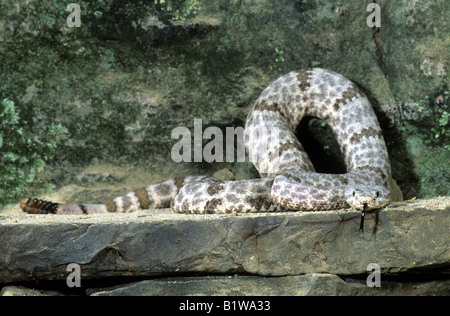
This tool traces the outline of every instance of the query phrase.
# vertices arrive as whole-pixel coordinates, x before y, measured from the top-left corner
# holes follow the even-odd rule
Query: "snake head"
[[[370,210],[380,208],[388,204],[390,200],[390,193],[389,189],[384,186],[376,185],[351,185],[346,188],[345,193],[345,198],[348,204],[353,208],[360,210]]]

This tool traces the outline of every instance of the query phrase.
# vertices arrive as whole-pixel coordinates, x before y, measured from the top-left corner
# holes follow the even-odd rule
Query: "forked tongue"
[[[364,233],[364,222],[365,214],[367,207],[367,203],[364,203],[363,205],[363,209],[361,213],[361,218],[359,231],[363,233]]]

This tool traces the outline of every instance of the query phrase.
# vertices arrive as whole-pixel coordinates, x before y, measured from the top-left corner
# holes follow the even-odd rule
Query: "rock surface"
[[[55,291],[44,291],[32,289],[21,286],[6,286],[2,288],[0,292],[0,296],[61,296],[64,295],[60,293]]]
[[[242,276],[208,277],[160,279],[144,281],[126,285],[119,288],[100,291],[93,291],[92,296],[162,296],[169,295],[184,296],[189,295],[239,296],[325,296],[350,296],[361,295],[365,296],[406,295],[416,296],[421,295],[441,295],[450,293],[450,281],[413,282],[409,283],[386,281],[382,280],[379,287],[368,287],[363,280],[344,280],[337,275],[329,274],[314,274],[296,276],[274,277]]]
[[[269,214],[221,215],[193,215],[175,214],[168,210],[144,211],[127,214],[112,214],[89,216],[4,215],[0,217],[0,283],[46,280],[64,280],[68,277],[67,264],[74,263],[81,265],[81,279],[97,280],[107,277],[147,277],[183,274],[249,274],[261,276],[295,276],[318,273],[344,276],[367,275],[367,265],[374,262],[380,266],[382,275],[392,275],[423,271],[439,273],[448,271],[450,266],[449,232],[450,222],[450,196],[435,199],[393,203],[381,211],[367,215],[365,234],[358,233],[360,213],[353,211],[314,212]],[[310,275],[301,279],[286,279],[293,284],[300,282],[310,283],[318,276]],[[351,293],[354,286],[346,284],[342,293]],[[147,291],[148,284],[142,283],[136,291]],[[329,282],[341,286],[344,281],[333,278]],[[448,288],[448,282],[444,281],[437,289]],[[192,278],[190,285],[200,282]],[[246,284],[247,278],[237,280]],[[164,294],[156,288],[153,293]],[[230,293],[231,287],[222,293]],[[264,278],[255,282],[266,282]],[[195,291],[202,291],[194,286]]]

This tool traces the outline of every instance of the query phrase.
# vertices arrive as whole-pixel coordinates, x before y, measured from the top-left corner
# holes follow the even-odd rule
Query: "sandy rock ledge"
[[[66,280],[69,273],[65,270],[70,263],[78,263],[81,269],[81,278],[92,284],[107,277],[121,278],[138,277],[148,280],[104,290],[89,290],[86,294],[105,295],[162,295],[166,294],[265,295],[269,294],[324,295],[442,295],[450,293],[449,273],[450,263],[449,241],[450,213],[450,196],[433,199],[394,203],[381,211],[370,213],[366,219],[365,234],[359,233],[359,212],[348,211],[229,215],[179,215],[167,210],[152,210],[126,214],[111,214],[91,216],[66,216],[8,215],[0,216],[0,285],[3,295],[18,293],[12,285],[49,280]],[[372,289],[365,285],[366,268],[372,262],[381,267],[382,289]],[[211,276],[194,277],[199,274]]]

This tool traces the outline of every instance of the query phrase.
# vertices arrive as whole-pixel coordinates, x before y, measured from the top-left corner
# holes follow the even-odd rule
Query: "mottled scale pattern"
[[[273,181],[270,177],[260,179],[208,183],[196,183],[183,186],[175,197],[172,206],[173,211],[181,213],[221,213],[260,212],[273,212],[286,210],[286,208],[275,202],[271,196],[271,192]]]
[[[264,90],[251,109],[246,122],[244,139],[250,160],[262,175],[261,179],[221,182],[213,177],[195,176],[172,179],[148,186],[117,198],[105,205],[64,205],[33,199],[22,200],[21,205],[26,212],[80,214],[106,212],[129,212],[141,209],[172,207],[173,211],[183,213],[213,213],[268,212],[290,210],[318,211],[351,207],[364,210],[381,207],[389,202],[389,187],[391,179],[391,168],[382,132],[374,112],[367,98],[353,82],[334,72],[318,68],[313,68],[291,72],[277,79]],[[346,174],[323,174],[315,172],[313,165],[294,132],[299,123],[305,116],[314,116],[325,120],[333,131],[341,150],[347,169]]]
[[[207,184],[219,181],[215,178],[206,176],[188,176],[186,177],[169,179],[165,181],[150,185],[120,197],[115,198],[114,200],[106,204],[107,210],[110,212],[132,212],[141,209],[147,209],[168,208],[170,207],[174,197],[183,186],[193,183],[203,183]]]

